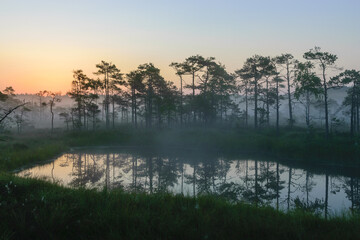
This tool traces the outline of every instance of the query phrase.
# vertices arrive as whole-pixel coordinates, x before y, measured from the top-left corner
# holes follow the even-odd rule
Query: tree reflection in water
[[[231,202],[244,201],[260,206],[270,205],[279,210],[287,210],[298,208],[315,213],[320,213],[327,217],[331,211],[341,211],[345,204],[351,211],[359,211],[360,207],[359,179],[358,175],[347,176],[331,173],[326,170],[314,173],[311,169],[302,169],[283,165],[278,162],[253,159],[230,159],[208,154],[162,154],[145,151],[123,151],[106,152],[86,151],[65,154],[57,160],[48,165],[49,172],[47,177],[55,181],[63,182],[72,187],[100,188],[114,189],[121,188],[128,191],[153,193],[160,192],[168,192],[193,196],[210,194],[224,198]],[[24,176],[36,176],[40,168],[32,168],[19,173]],[[66,182],[61,180],[67,176],[70,180]],[[47,170],[41,170],[46,174]],[[42,167],[46,169],[46,165]]]

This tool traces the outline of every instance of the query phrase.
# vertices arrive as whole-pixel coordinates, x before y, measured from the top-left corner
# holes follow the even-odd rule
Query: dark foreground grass
[[[178,195],[162,194],[149,195],[138,193],[126,193],[122,191],[98,192],[94,190],[74,189],[69,189],[38,180],[19,178],[4,173],[0,177],[0,217],[0,238],[5,239],[359,239],[360,235],[359,217],[338,217],[327,220],[301,212],[282,213],[269,208],[257,208],[243,203],[231,204],[215,197],[201,196],[195,199]]]

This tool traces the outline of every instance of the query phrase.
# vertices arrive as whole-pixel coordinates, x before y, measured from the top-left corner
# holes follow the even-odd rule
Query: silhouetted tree
[[[176,75],[179,76],[180,80],[180,105],[179,109],[180,113],[179,112],[180,118],[180,124],[182,127],[183,123],[183,75],[185,75],[187,71],[187,69],[186,65],[183,64],[185,63],[180,63],[174,62],[170,64],[170,67],[173,67],[176,72]]]
[[[40,91],[34,95],[37,95],[39,98],[39,119],[41,122],[42,118],[43,107],[47,105],[45,104],[47,103],[43,102],[43,98],[45,98],[48,94],[49,93],[45,90],[44,91]]]
[[[48,96],[50,97],[50,101],[49,99],[48,104],[50,109],[51,117],[51,132],[53,132],[54,126],[54,113],[53,109],[55,105],[56,102],[61,102],[61,93],[57,92],[58,93],[52,92],[48,92]]]
[[[123,74],[119,72],[121,71],[117,71],[111,76],[111,80],[109,84],[110,98],[111,103],[112,107],[112,127],[115,128],[115,119],[116,113],[115,108],[115,104],[119,104],[123,105],[123,104],[125,101],[125,94],[122,88],[123,85],[124,87],[126,83],[123,79]]]
[[[10,86],[11,87],[7,87],[1,92],[0,93],[0,102],[4,102],[6,104],[5,105],[2,109],[3,112],[1,116],[0,117],[0,125],[4,123],[4,120],[8,118],[10,115],[12,113],[19,108],[23,107],[27,104],[26,102],[22,102],[18,100],[14,99],[15,94],[15,90]]]
[[[305,108],[305,119],[307,127],[310,127],[310,109],[312,102],[310,98],[315,97],[317,100],[322,92],[321,78],[317,77],[316,75],[312,70],[315,66],[310,62],[309,61],[302,63],[298,62],[296,66],[295,89],[295,95],[294,93],[295,98],[303,104]]]
[[[272,81],[275,83],[274,91],[275,95],[275,100],[276,118],[276,130],[278,134],[279,132],[279,122],[280,104],[280,100],[282,99],[282,95],[280,95],[280,89],[285,87],[282,83],[285,81],[277,75],[276,77],[274,77]]]
[[[193,89],[192,90],[192,95],[191,104],[193,115],[193,120],[194,124],[196,120],[195,103],[195,88],[196,90],[195,81],[196,73],[200,71],[204,66],[205,58],[199,55],[195,55],[197,56],[191,56],[187,58],[183,64],[183,65],[185,72],[186,73],[191,75],[192,77],[192,85],[188,85],[185,87]]]
[[[84,128],[85,126],[85,118],[86,118],[84,110],[86,105],[85,104],[85,100],[87,93],[88,86],[88,82],[89,78],[84,74],[82,70],[74,70],[73,72],[73,76],[72,87],[71,91],[67,93],[71,98],[75,100],[76,104],[76,106],[72,112],[73,121],[74,125],[77,129],[81,129],[83,125]],[[76,120],[74,119],[74,115],[77,115]],[[84,119],[84,124],[82,121],[83,117]]]
[[[132,124],[137,128],[138,122],[138,110],[139,106],[138,102],[141,95],[144,91],[145,86],[144,85],[141,71],[137,70],[133,71],[132,71],[126,75],[127,77],[128,86],[130,87],[131,95],[130,93],[131,99],[132,120]]]
[[[325,120],[325,129],[326,137],[330,136],[329,135],[329,122],[328,103],[328,90],[329,86],[328,85],[329,83],[326,77],[326,70],[330,67],[334,65],[338,57],[336,55],[328,53],[329,52],[322,52],[320,47],[314,47],[316,48],[312,49],[305,53],[303,57],[308,60],[314,61],[318,62],[322,72],[322,83],[324,98]]]
[[[251,92],[250,85],[251,78],[248,77],[250,76],[245,73],[244,75],[241,69],[235,71],[236,76],[240,78],[240,81],[238,85],[241,93],[242,93],[246,96],[244,96],[245,106],[245,127],[249,126],[248,125],[248,121],[249,115],[248,111],[249,105],[249,96]]]
[[[120,71],[115,65],[110,62],[101,61],[101,63],[95,65],[98,69],[99,70],[93,74],[95,74],[104,76],[104,78],[102,86],[105,92],[105,101],[104,99],[105,112],[106,128],[110,128],[110,113],[109,109],[110,101],[110,95],[111,81],[114,76],[116,80],[120,80],[122,75],[121,75]]]
[[[294,123],[294,121],[292,111],[292,107],[291,88],[292,84],[291,79],[291,73],[293,72],[293,68],[295,64],[295,61],[292,59],[294,58],[292,54],[287,54],[289,53],[285,54],[280,55],[282,56],[275,57],[275,62],[279,65],[284,66],[285,70],[285,78],[287,82],[287,93],[289,109],[289,123],[290,127],[292,127]]]
[[[360,94],[360,71],[352,70],[345,70],[345,71],[334,77],[330,80],[331,85],[342,86],[350,85],[350,89],[347,92],[347,96],[344,100],[344,105],[350,105],[350,130],[351,136],[353,136],[355,132],[359,133],[359,116]]]
[[[254,56],[250,58],[248,58],[244,64],[243,68],[238,71],[238,72],[242,78],[247,79],[251,79],[250,84],[253,90],[253,95],[255,107],[254,108],[254,125],[255,129],[258,128],[258,115],[259,107],[258,102],[261,84],[261,80],[264,76],[269,74],[270,73],[268,72],[273,70],[273,65],[272,65],[269,57],[265,57],[257,55]]]

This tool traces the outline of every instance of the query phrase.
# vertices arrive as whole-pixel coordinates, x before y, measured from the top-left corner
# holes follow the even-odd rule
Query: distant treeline
[[[330,132],[330,124],[340,124],[339,120],[329,114],[329,101],[328,90],[332,88],[348,87],[348,91],[343,103],[342,109],[348,119],[348,128],[352,136],[359,133],[360,72],[355,70],[338,71],[338,75],[331,77],[327,77],[329,68],[335,68],[337,56],[316,47],[303,54],[305,61],[295,60],[292,54],[284,54],[274,57],[255,55],[247,59],[242,67],[233,73],[229,73],[221,63],[216,62],[214,57],[205,58],[199,55],[187,57],[183,62],[174,62],[170,64],[179,78],[180,86],[176,87],[173,82],[165,80],[160,74],[160,70],[151,63],[139,65],[137,69],[124,75],[113,63],[103,61],[95,66],[99,70],[94,73],[99,78],[90,78],[81,70],[74,70],[71,90],[67,93],[76,103],[68,109],[63,108],[58,114],[66,125],[68,130],[95,129],[102,125],[109,129],[115,127],[116,119],[120,118],[122,123],[130,123],[135,127],[145,126],[147,128],[160,127],[228,125],[243,127],[263,128],[274,127],[279,131],[280,119],[280,106],[285,100],[288,107],[287,124],[290,128],[298,124],[305,125],[310,129],[313,125],[312,112],[311,108],[315,106],[322,108],[325,125],[324,129],[327,137]],[[4,128],[6,118],[11,117],[11,113],[16,112],[12,119],[17,125],[20,133],[27,111],[31,110],[27,104],[18,102],[14,98],[14,90],[10,87],[0,93],[4,112],[0,123]],[[56,103],[61,101],[60,94],[47,91],[41,91],[37,94],[39,101],[38,109],[40,121],[45,107],[49,107],[51,115],[51,127],[53,130],[54,114],[53,109]],[[294,103],[300,103],[304,112],[304,119],[294,119]],[[191,83],[186,84],[184,80],[186,76],[191,79]],[[241,96],[239,101],[235,96]]]

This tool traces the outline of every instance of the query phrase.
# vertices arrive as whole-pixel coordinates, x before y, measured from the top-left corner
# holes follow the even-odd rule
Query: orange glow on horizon
[[[94,66],[102,60],[112,62],[120,69],[122,73],[127,73],[132,70],[136,69],[138,65],[148,62],[151,62],[150,59],[137,60],[133,57],[123,56],[111,59],[103,54],[99,54],[99,51],[87,51],[80,49],[64,49],[45,47],[37,47],[29,48],[8,48],[0,57],[0,91],[6,87],[12,86],[17,94],[27,93],[32,94],[45,90],[56,92],[60,91],[62,94],[66,94],[71,88],[72,75],[73,70],[78,69],[82,69],[87,76],[96,78],[100,76],[94,76],[93,73],[98,69]],[[177,78],[174,73],[173,69],[168,66],[171,61],[168,62],[164,61],[163,64],[154,62],[155,66],[161,69],[161,73],[166,80],[173,81],[177,85]]]

